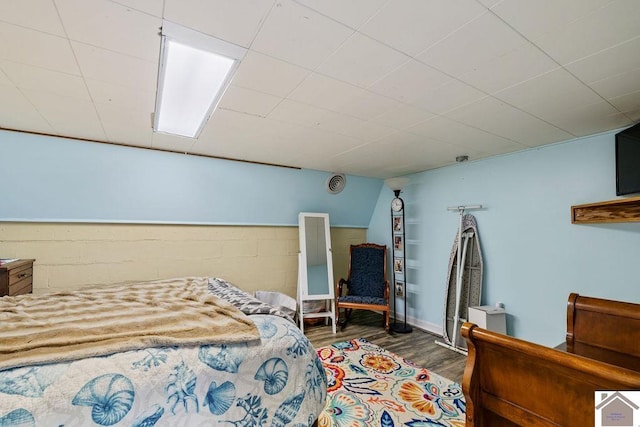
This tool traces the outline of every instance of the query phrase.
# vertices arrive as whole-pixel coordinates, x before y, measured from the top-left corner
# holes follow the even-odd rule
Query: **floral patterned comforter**
[[[326,395],[326,377],[315,351],[308,340],[293,323],[281,317],[257,314],[250,316],[260,330],[261,340],[244,343],[178,347],[148,348],[67,362],[9,369],[0,372],[0,427],[17,426],[127,426],[140,427],[161,426],[197,426],[212,425],[294,427],[311,426],[323,409]]]

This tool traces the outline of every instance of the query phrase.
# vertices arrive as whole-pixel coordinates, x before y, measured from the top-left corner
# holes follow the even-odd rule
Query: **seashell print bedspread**
[[[0,371],[9,368],[44,363],[68,361],[85,357],[106,355],[116,352],[154,346],[244,342],[260,338],[257,329],[247,316],[230,303],[215,296],[208,289],[209,277],[188,277],[175,279],[110,286],[87,288],[76,291],[0,298]]]
[[[315,351],[308,340],[293,323],[281,317],[257,314],[249,317],[260,333],[260,339],[247,342],[179,347],[175,346],[153,347],[60,363],[36,365],[0,371],[0,427],[17,426],[131,426],[135,427],[166,426],[207,426],[212,425],[294,427],[311,426],[323,408],[326,395],[326,377]]]

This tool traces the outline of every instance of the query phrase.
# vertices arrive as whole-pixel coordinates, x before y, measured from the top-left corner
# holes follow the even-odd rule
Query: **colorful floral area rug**
[[[328,381],[328,391],[326,405],[318,420],[319,427],[337,426],[341,427],[378,426],[387,427],[398,426],[421,427],[434,426],[463,427],[465,423],[465,402],[460,385],[414,364],[363,339],[359,338],[318,348],[317,352],[324,367]]]

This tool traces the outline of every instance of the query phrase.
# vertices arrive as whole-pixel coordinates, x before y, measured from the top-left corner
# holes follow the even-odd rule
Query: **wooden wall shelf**
[[[640,222],[640,197],[631,197],[595,203],[571,206],[571,222],[575,224],[592,223],[608,223],[631,222]]]

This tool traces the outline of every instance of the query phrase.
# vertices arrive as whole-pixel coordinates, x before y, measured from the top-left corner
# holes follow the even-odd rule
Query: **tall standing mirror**
[[[304,213],[299,213],[299,241],[300,245],[299,260],[298,291],[298,300],[300,329],[304,331],[304,319],[315,318],[325,318],[325,323],[331,322],[334,334],[336,333],[335,316],[335,305],[333,279],[333,266],[331,252],[331,245],[329,215],[325,213]]]

